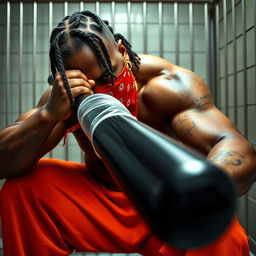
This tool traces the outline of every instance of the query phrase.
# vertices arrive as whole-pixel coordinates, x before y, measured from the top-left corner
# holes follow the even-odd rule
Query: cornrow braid
[[[83,40],[89,42],[90,45],[93,50],[94,50],[102,64],[105,69],[111,77],[112,84],[116,76],[114,75],[113,68],[111,62],[111,60],[106,47],[103,41],[100,37],[93,33],[89,32],[85,32],[81,30],[73,30],[73,29],[69,31],[71,35],[76,35],[82,39]],[[96,39],[100,44],[102,51],[104,54],[105,58],[104,58],[98,45],[95,40],[92,39]]]
[[[110,32],[111,32],[114,37],[114,38],[117,43],[119,39],[121,39],[126,49],[131,61],[135,64],[136,68],[139,69],[140,59],[138,55],[133,50],[132,52],[132,47],[130,43],[126,40],[124,36],[119,33],[114,33],[113,28],[110,26],[108,21],[107,20],[103,20],[103,21],[108,28]]]
[[[101,30],[103,29],[104,25],[104,23],[102,19],[98,16],[92,12],[87,10],[79,12],[86,17],[87,15],[87,17],[91,17],[99,26]]]
[[[131,45],[124,37],[124,36],[119,33],[117,33],[115,34],[114,35],[115,40],[117,43],[119,39],[121,39],[126,49],[130,59],[135,65],[137,69],[139,69],[140,59],[138,55],[133,51],[132,50]]]
[[[87,10],[85,11],[75,12],[70,16],[64,17],[53,30],[50,39],[50,49],[49,53],[51,64],[51,70],[54,77],[57,71],[59,71],[63,80],[66,89],[72,105],[73,107],[73,100],[68,80],[65,73],[65,68],[63,58],[63,56],[72,55],[75,51],[80,49],[81,44],[73,41],[75,45],[71,46],[67,43],[69,34],[73,37],[78,37],[83,42],[87,42],[98,58],[107,73],[111,78],[112,84],[114,84],[115,77],[110,57],[107,49],[102,39],[96,34],[101,34],[116,42],[121,39],[126,48],[131,61],[134,63],[136,68],[139,69],[140,59],[136,53],[132,51],[130,43],[120,34],[114,34],[113,28],[110,26],[108,21],[102,19],[95,14]],[[96,33],[80,30],[79,28],[89,29],[96,32]],[[95,23],[90,22],[89,18],[91,18]]]
[[[73,98],[70,87],[65,71],[64,62],[63,64],[63,59],[59,44],[65,35],[65,31],[63,31],[57,35],[53,43],[55,51],[52,50],[51,52],[50,59],[51,57],[51,70],[55,78],[56,72],[57,70],[60,72],[64,85],[65,88],[68,94],[69,100],[70,98],[71,107],[74,108],[74,103]],[[52,64],[52,63],[56,62],[56,66]],[[56,61],[53,60],[55,59]]]

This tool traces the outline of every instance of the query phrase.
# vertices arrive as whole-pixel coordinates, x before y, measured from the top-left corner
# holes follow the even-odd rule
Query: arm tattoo
[[[178,127],[179,126],[180,126],[180,130],[181,130],[184,136],[192,136],[192,131],[195,130],[196,130],[196,126],[194,121],[191,120],[191,118],[187,118],[183,119],[180,118],[176,120],[173,126],[173,129]],[[186,122],[187,121],[191,121],[191,125],[188,127],[184,127],[182,126],[184,122]]]
[[[196,128],[194,121],[192,121],[192,126],[189,128],[184,128],[185,134],[185,136],[192,136],[191,132],[193,129],[197,129]]]
[[[235,151],[220,150],[218,154],[211,159],[210,160],[218,162],[222,162],[226,164],[226,165],[239,166],[243,163],[243,160],[244,156],[239,153]]]
[[[188,108],[192,107],[194,104],[195,108],[200,109],[202,109],[205,105],[210,104],[212,104],[212,101],[210,95],[203,95],[205,96],[201,96],[197,98],[191,103],[188,106]]]

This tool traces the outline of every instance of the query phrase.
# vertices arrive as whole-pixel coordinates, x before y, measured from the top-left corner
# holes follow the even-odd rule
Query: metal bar
[[[22,113],[23,104],[22,89],[23,88],[22,83],[22,71],[23,53],[23,2],[20,2],[20,15],[19,38],[20,39],[19,46],[19,115],[23,114]]]
[[[236,11],[235,0],[232,0],[232,31],[233,49],[233,77],[234,95],[234,122],[236,126],[238,123],[238,119],[237,102],[237,53],[236,32],[237,32],[236,29],[237,24],[236,23]]]
[[[48,6],[48,10],[49,14],[48,19],[49,39],[50,37],[52,32],[53,24],[53,5],[52,1],[50,1]],[[49,153],[49,157],[52,158],[53,158],[53,154],[52,149]],[[48,64],[48,68],[50,74],[51,73],[50,62],[49,60]]]
[[[83,11],[84,9],[84,4],[81,0],[80,2],[80,11]]]
[[[127,24],[128,28],[128,41],[131,42],[131,1],[128,1],[127,4],[127,10],[128,20]]]
[[[52,32],[53,26],[53,5],[52,1],[50,1],[48,7],[49,16],[48,17],[48,27],[49,39],[50,37]],[[49,63],[48,68],[50,74],[51,71],[50,64],[50,60]]]
[[[144,38],[143,43],[144,52],[146,55],[148,51],[147,46],[147,2],[145,1],[143,1],[143,40]]]
[[[175,34],[175,51],[176,61],[176,65],[179,65],[179,37],[178,20],[178,4],[176,1],[174,4],[174,18]]]
[[[33,52],[32,69],[32,102],[33,108],[36,104],[36,54],[37,36],[37,3],[35,2],[33,2]]]
[[[5,94],[6,112],[5,120],[6,122],[6,127],[9,123],[9,109],[10,91],[10,14],[11,16],[10,9],[10,3],[11,2],[7,1],[7,7],[6,11],[7,16],[6,25],[7,23],[6,30],[7,28],[6,46],[6,83]]]
[[[84,161],[84,154],[82,149],[80,147],[80,162],[83,163]],[[83,11],[84,9],[84,4],[81,0],[80,5],[80,11]]]
[[[208,4],[206,3],[205,2],[204,7],[205,31],[205,41],[206,59],[206,79],[207,83],[211,90],[210,75],[210,68],[211,64],[210,60],[210,56],[209,51],[210,53],[209,41],[210,43],[209,36],[209,21]]]
[[[255,58],[254,64],[256,65],[256,15],[254,15],[254,47],[255,54],[254,58]],[[256,13],[256,1],[254,1],[254,14]],[[255,69],[255,82],[256,80],[256,67]],[[255,97],[256,99],[256,95],[255,93]]]
[[[96,14],[99,15],[100,11],[100,5],[99,1],[96,1],[95,5],[96,3]]]
[[[163,10],[162,3],[161,0],[158,4],[159,20],[159,27],[160,35],[159,39],[160,49],[159,48],[160,52],[160,57],[163,57]]]
[[[246,29],[246,5],[245,0],[242,0],[242,21],[243,39],[243,66],[244,84],[244,104],[247,105],[248,101],[247,92],[247,68],[246,70],[247,64],[247,48]],[[245,108],[244,109],[244,120],[245,136],[247,139],[248,133],[248,124],[247,120],[248,116],[247,114],[248,110],[246,106]]]
[[[214,6],[209,5],[208,7],[209,23],[209,45],[208,43],[209,51],[209,69],[208,67],[209,73],[209,79],[210,83],[209,86],[211,90],[211,92],[213,96],[214,102],[216,99],[216,83],[217,79],[216,75],[217,65],[216,57],[217,53],[216,42],[216,34],[215,36],[216,31],[215,16],[216,16]]]
[[[216,4],[215,9],[215,19],[216,37],[216,77],[217,77],[216,82],[215,97],[216,101],[216,105],[219,109],[221,107],[220,94],[221,96],[220,89],[220,61],[219,44],[219,10],[219,6],[220,5]]]
[[[115,7],[115,3],[113,0],[111,3],[111,24],[114,31],[115,31],[115,14],[116,12]]]
[[[191,2],[195,3],[200,4],[206,3],[213,4],[219,1],[217,0],[179,0],[179,3],[186,3]],[[162,2],[171,3],[178,1],[176,0],[161,0]],[[147,2],[153,3],[157,3],[160,1],[154,0],[147,0]],[[24,0],[23,2],[29,3],[33,2],[33,0]],[[36,2],[48,2],[48,0],[36,0]],[[115,0],[115,2],[127,2],[127,0]],[[61,3],[65,1],[63,0],[56,0],[53,2],[57,2]],[[132,2],[143,2],[146,0],[135,0]],[[101,2],[111,2],[111,0],[101,0]],[[20,0],[12,0],[9,2],[20,2]],[[79,2],[76,0],[69,0],[69,2]],[[90,1],[93,2],[95,1]]]
[[[228,78],[228,60],[227,43],[227,18],[226,14],[227,10],[226,5],[226,0],[223,0],[223,32],[224,50],[224,65],[225,89],[225,114],[228,115],[229,115],[229,95],[228,91],[229,87]]]
[[[248,137],[248,109],[247,102],[248,104],[247,87],[247,68],[246,70],[247,64],[247,48],[246,29],[246,5],[245,0],[242,0],[241,4],[242,6],[242,20],[243,40],[243,64],[244,90],[244,114],[243,112],[244,120],[244,135],[247,139]],[[245,203],[245,229],[248,230],[248,217],[249,213],[248,206],[248,201],[246,198]],[[247,198],[248,194],[248,192],[246,195]]]
[[[195,64],[194,47],[194,37],[193,20],[193,3],[189,3],[189,23],[190,39],[190,55],[191,65],[191,69],[194,73],[195,69]]]
[[[69,159],[69,140],[67,135],[66,139],[65,152],[65,160],[68,161]],[[68,3],[66,0],[64,3],[64,16],[67,16],[68,14]]]
[[[66,0],[64,3],[64,16],[67,16],[68,14],[68,3]]]

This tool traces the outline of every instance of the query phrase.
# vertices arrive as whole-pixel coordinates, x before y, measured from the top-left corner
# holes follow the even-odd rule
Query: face
[[[91,79],[95,81],[95,88],[96,88],[111,81],[109,76],[107,76],[106,72],[103,66],[97,56],[91,48],[85,43],[81,50],[72,56],[65,58],[64,62],[66,70],[78,69],[86,75],[88,79]],[[103,39],[104,42],[109,53],[115,76],[118,76],[121,72],[124,66],[124,61],[123,57],[126,55],[126,51],[123,45],[122,46],[120,41],[117,46],[113,46],[113,44],[108,42],[107,40]]]

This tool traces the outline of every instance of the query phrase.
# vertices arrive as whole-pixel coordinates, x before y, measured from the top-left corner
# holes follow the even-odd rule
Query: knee
[[[64,164],[61,160],[51,159],[41,159],[35,166],[31,171],[21,176],[14,177],[9,179],[5,180],[3,187],[1,191],[1,197],[3,198],[16,197],[14,196],[22,193],[24,195],[26,192],[33,193],[40,190],[43,187],[45,187],[49,180],[56,176],[60,173],[63,168]]]

